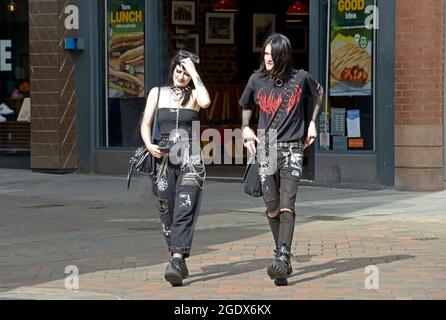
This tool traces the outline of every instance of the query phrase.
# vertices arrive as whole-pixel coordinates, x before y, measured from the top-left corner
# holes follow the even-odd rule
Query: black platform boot
[[[181,267],[182,277],[183,279],[187,278],[189,275],[189,271],[187,266],[186,261],[187,260],[183,259],[182,268]]]
[[[290,250],[285,244],[281,244],[275,252],[275,258],[270,264],[267,268],[267,273],[271,279],[273,279],[276,286],[284,286],[288,285],[287,279],[293,272],[291,264],[291,255]]]
[[[184,269],[183,264],[184,266],[184,259],[175,257],[170,261],[166,267],[165,272],[165,280],[169,282],[172,286],[182,286],[183,275]],[[187,271],[187,266],[186,269]]]

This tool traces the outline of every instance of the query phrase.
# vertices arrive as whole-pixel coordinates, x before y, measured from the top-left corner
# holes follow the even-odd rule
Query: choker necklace
[[[172,95],[173,100],[177,102],[181,100],[191,88],[189,86],[183,87],[179,87],[172,85],[168,88],[170,88]]]
[[[181,100],[183,97],[185,93],[185,91],[180,88],[175,86],[171,86],[170,88],[172,95],[173,100],[177,102]]]

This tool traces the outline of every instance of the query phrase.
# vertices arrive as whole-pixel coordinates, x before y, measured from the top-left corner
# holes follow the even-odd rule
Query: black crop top
[[[157,122],[161,136],[163,137],[169,137],[170,133],[176,130],[177,108],[159,108]],[[179,111],[178,124],[178,128],[187,131],[190,137],[192,137],[192,121],[199,121],[199,112],[195,110],[191,109],[184,109],[180,108]]]

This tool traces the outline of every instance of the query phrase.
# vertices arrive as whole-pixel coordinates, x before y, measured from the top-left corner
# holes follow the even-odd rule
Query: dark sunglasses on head
[[[182,48],[179,52],[179,56],[182,58],[190,58],[194,63],[199,64],[200,62],[200,60],[198,56],[183,49]]]

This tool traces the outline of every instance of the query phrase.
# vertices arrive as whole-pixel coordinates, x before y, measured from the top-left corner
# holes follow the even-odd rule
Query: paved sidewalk
[[[273,243],[263,212],[262,200],[244,196],[241,183],[207,182],[193,246],[192,256],[188,261],[191,275],[180,288],[173,288],[163,280],[164,267],[168,258],[159,225],[155,201],[150,195],[150,188],[145,177],[136,177],[130,190],[125,190],[125,177],[74,174],[64,175],[50,175],[22,170],[0,169],[0,299],[273,299],[446,299],[446,192],[430,193],[404,193],[389,189],[376,191],[305,187],[301,187],[298,194],[293,263],[294,272],[287,287],[275,287],[266,274],[266,266],[272,258]],[[64,283],[69,275],[65,268],[71,265],[80,269],[79,290],[67,290]],[[377,266],[379,289],[366,289],[367,266]]]

